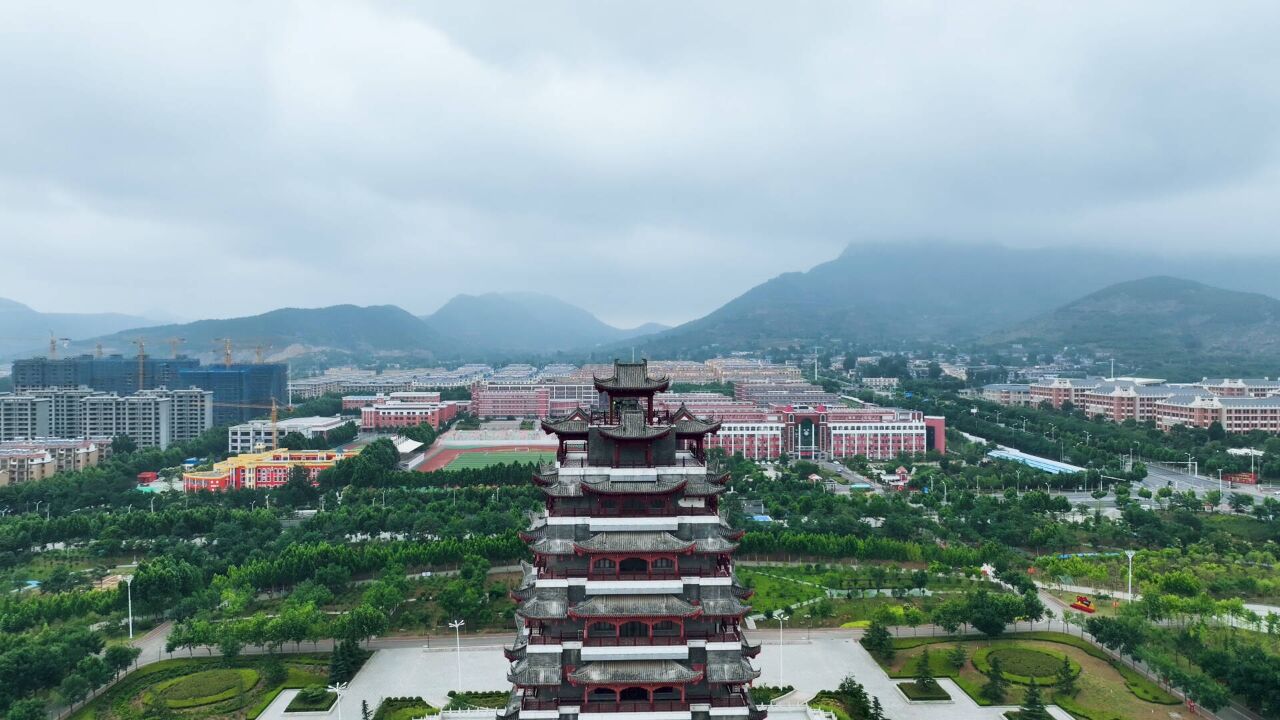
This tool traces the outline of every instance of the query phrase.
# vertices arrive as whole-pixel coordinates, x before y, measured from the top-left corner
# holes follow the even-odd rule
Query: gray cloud
[[[808,268],[856,241],[920,237],[1027,244],[1116,245],[1162,252],[1275,253],[1280,55],[1272,36],[1280,10],[1272,3],[810,3],[794,7],[748,3],[84,3],[74,6],[11,2],[0,8],[0,293],[46,310],[166,311],[188,317],[241,315],[278,306],[389,302],[426,313],[457,292],[521,289],[551,291],[621,324],[690,319],[778,272]]]

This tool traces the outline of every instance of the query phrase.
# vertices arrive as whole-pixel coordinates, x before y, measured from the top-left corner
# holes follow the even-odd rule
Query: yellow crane
[[[168,339],[166,342],[170,345],[172,357],[176,359],[179,355],[179,348],[181,344],[185,342],[186,339],[181,337],[174,337]]]
[[[140,391],[144,389],[145,371],[145,352],[146,338],[140,337],[130,342],[138,347],[137,362],[137,390]]]
[[[222,343],[223,348],[222,352],[223,356],[223,363],[225,367],[229,367],[233,364],[232,341],[230,338],[215,338],[214,343]]]
[[[57,344],[60,342],[70,342],[70,338],[58,337],[56,335],[53,331],[50,331],[49,338],[49,359],[57,359]]]
[[[258,409],[270,409],[270,417],[272,440],[272,449],[278,449],[279,445],[278,420],[279,410],[279,403],[273,398],[271,404],[253,404],[239,403],[217,402],[212,403],[216,407],[228,407]],[[292,409],[291,405],[285,409]]]

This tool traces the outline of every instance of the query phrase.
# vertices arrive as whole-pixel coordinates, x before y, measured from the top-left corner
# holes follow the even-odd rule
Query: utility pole
[[[778,652],[779,668],[779,687],[784,687],[783,676],[783,623],[790,618],[784,614],[780,614],[776,617],[779,623],[779,648]]]
[[[128,618],[129,638],[133,639],[134,635],[131,588],[132,582],[132,575],[127,575],[125,579],[127,587],[128,609]]]

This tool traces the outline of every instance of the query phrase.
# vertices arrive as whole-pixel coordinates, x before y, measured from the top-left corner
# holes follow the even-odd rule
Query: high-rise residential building
[[[0,395],[0,441],[5,441],[50,436],[52,428],[52,403],[48,398],[38,397],[24,394],[4,393]]]
[[[50,388],[72,388],[87,387],[99,391],[127,395],[145,389],[182,386],[177,375],[183,369],[199,367],[199,359],[182,356],[174,358],[162,358],[145,355],[141,358],[112,355],[100,358],[90,355],[64,358],[33,358],[14,361],[12,374],[15,390],[26,391]]]
[[[30,395],[47,398],[51,401],[51,427],[49,435],[60,438],[73,438],[83,436],[82,402],[85,397],[104,394],[105,392],[82,386],[77,388],[50,388],[31,390]]]
[[[668,379],[649,376],[646,363],[616,363],[611,377],[595,379],[595,387],[607,395],[606,410],[595,415],[580,409],[559,420],[544,420],[543,429],[558,436],[557,464],[534,478],[546,498],[545,516],[522,536],[535,556],[516,591],[518,636],[505,653],[512,664],[508,678],[515,685],[506,707],[497,713],[500,719],[576,717],[693,718],[733,717],[760,720],[766,715],[753,702],[747,688],[761,674],[750,661],[761,649],[742,633],[752,591],[736,582],[732,557],[743,532],[729,528],[718,515],[719,496],[726,490],[727,472],[706,462],[707,438],[720,427],[683,411],[662,420],[654,413],[653,394],[668,387]]]
[[[273,401],[280,406],[288,404],[288,367],[282,363],[265,363],[261,364],[239,364],[204,366],[179,370],[179,387],[193,386],[213,392],[213,421],[215,425],[232,425],[269,414]]]
[[[120,436],[128,436],[141,448],[167,448],[171,442],[171,418],[173,399],[162,394],[143,393],[122,397],[115,395],[96,395],[82,398],[82,428],[84,437],[105,440]]]

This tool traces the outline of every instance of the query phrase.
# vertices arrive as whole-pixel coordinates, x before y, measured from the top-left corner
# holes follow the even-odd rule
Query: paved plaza
[[[776,635],[771,639],[761,637],[765,646],[756,664],[762,671],[759,684],[792,684],[797,691],[781,701],[786,704],[803,704],[821,690],[836,688],[844,677],[851,674],[872,694],[880,699],[888,716],[900,720],[935,718],[939,720],[998,720],[1008,708],[980,707],[949,679],[938,680],[951,695],[954,702],[942,704],[909,704],[869,654],[846,633],[815,633],[811,639],[788,639],[780,648]],[[448,703],[447,692],[459,686],[459,659],[461,664],[461,689],[476,691],[497,690],[509,687],[506,676],[509,665],[502,654],[500,643],[489,646],[464,646],[459,654],[451,648],[402,648],[378,650],[352,682],[341,704],[342,720],[359,720],[362,699],[375,709],[383,697],[420,696],[438,708]],[[283,710],[296,691],[286,691],[260,716],[262,720],[286,720]],[[1071,720],[1066,712],[1051,706],[1050,711],[1058,720]],[[339,720],[337,705],[327,714],[307,714]]]

